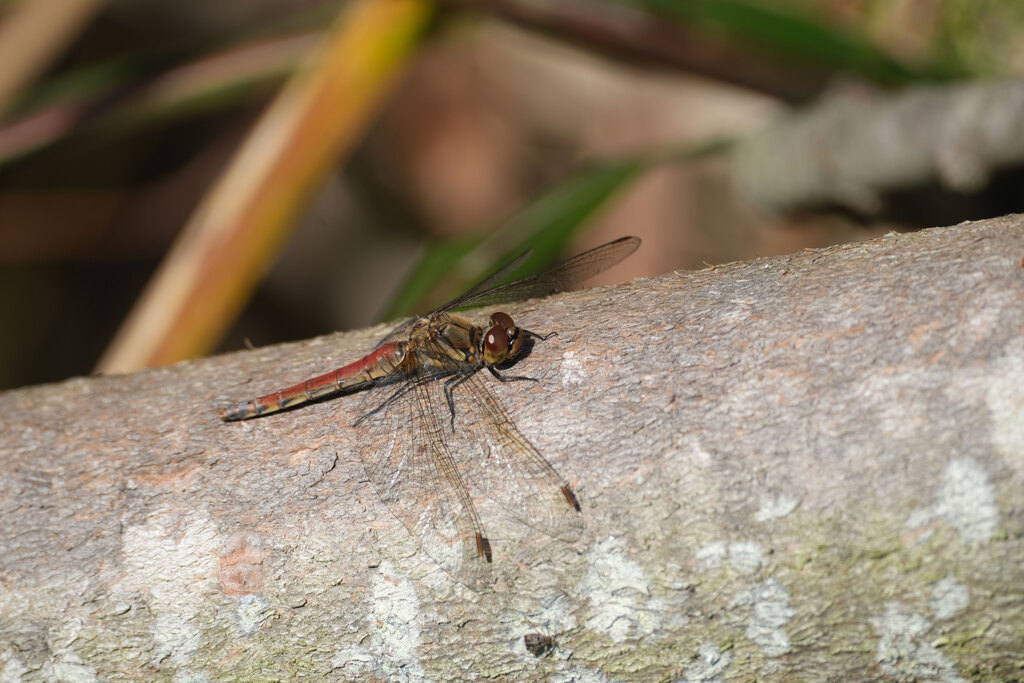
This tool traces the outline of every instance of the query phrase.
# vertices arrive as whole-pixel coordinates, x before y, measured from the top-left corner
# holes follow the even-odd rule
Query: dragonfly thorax
[[[489,325],[481,340],[481,351],[486,365],[498,365],[517,355],[522,347],[524,337],[509,314],[501,312],[495,312],[490,316]]]

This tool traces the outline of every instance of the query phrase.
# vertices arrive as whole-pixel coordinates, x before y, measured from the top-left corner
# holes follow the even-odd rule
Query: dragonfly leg
[[[494,377],[503,382],[520,381],[538,382],[539,380],[533,377],[523,376],[502,375],[492,366],[487,366],[487,368]]]
[[[455,417],[454,398],[454,390],[460,384],[468,380],[473,375],[470,373],[468,374],[458,374],[451,377],[444,382],[444,391],[450,414],[451,428],[454,434],[454,421]]]
[[[528,337],[532,337],[537,339],[541,341],[546,341],[551,338],[557,336],[557,331],[553,331],[544,335],[520,328],[522,332],[526,334]]]

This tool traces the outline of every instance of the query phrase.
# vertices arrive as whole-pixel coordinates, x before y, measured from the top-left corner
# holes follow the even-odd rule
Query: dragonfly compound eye
[[[485,362],[490,365],[501,364],[508,356],[509,346],[510,342],[508,334],[502,326],[498,325],[494,325],[487,330],[484,336],[483,351]]]
[[[494,312],[490,317],[490,326],[500,326],[510,333],[515,329],[515,325],[511,316],[503,312]]]
[[[490,326],[484,336],[483,352],[485,362],[491,365],[499,364],[518,354],[523,342],[523,338],[510,316],[502,312],[496,312],[490,316]]]

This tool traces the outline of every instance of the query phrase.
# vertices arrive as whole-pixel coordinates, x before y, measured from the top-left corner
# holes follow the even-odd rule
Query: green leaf
[[[770,49],[797,59],[824,64],[884,83],[893,85],[924,80],[948,80],[965,75],[963,69],[951,64],[926,66],[915,69],[902,64],[875,47],[864,37],[831,27],[795,10],[783,11],[758,3],[746,2],[742,0],[630,0],[630,4],[641,6],[678,21],[716,28],[739,41],[746,41],[757,47]]]

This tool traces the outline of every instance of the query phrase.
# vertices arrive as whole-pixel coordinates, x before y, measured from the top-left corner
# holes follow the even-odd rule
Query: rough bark
[[[241,424],[223,424],[216,413],[227,404],[331,368],[369,349],[383,328],[250,351],[122,376],[74,380],[0,395],[0,680],[196,680],[529,678],[656,680],[1009,680],[1024,677],[1024,523],[1024,218],[1017,216],[704,270],[507,307],[531,330],[559,332],[516,366],[538,383],[493,384],[522,430],[577,488],[588,527],[578,543],[568,544],[531,533],[495,542],[494,584],[477,592],[455,583],[422,555],[364,478],[352,396]],[[525,635],[554,636],[551,651],[536,657],[524,646]]]

